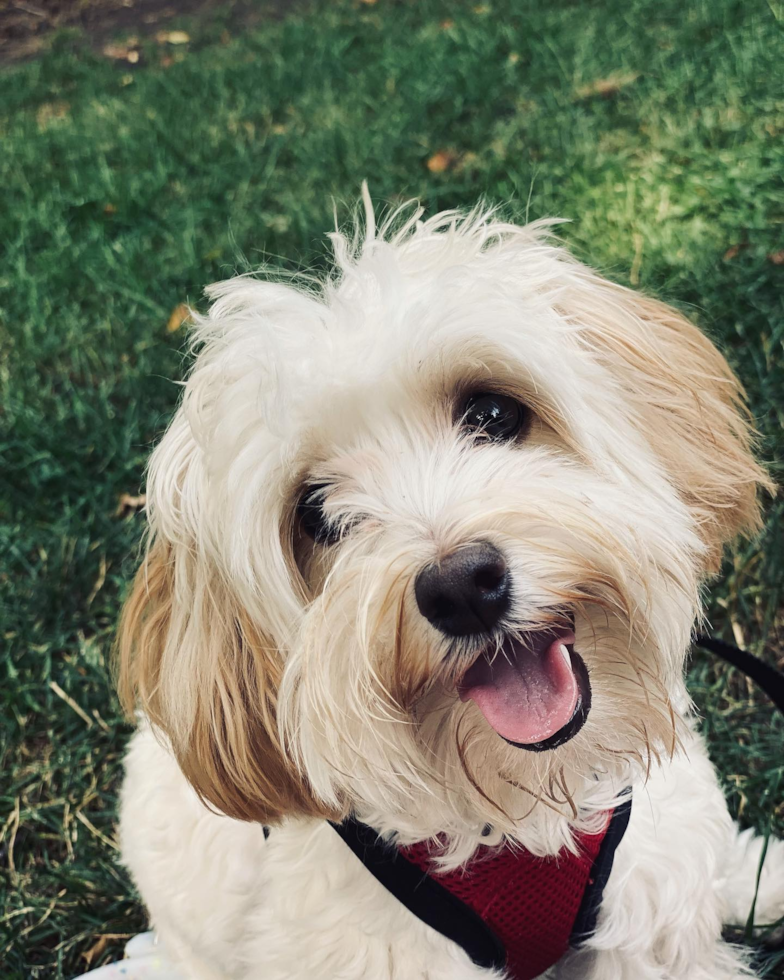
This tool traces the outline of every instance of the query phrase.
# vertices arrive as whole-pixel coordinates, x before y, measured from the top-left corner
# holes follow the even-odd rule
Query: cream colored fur
[[[521,227],[499,222],[492,213],[444,214],[423,222],[418,212],[402,209],[378,232],[368,202],[365,232],[351,241],[334,233],[335,273],[323,281],[268,282],[245,276],[211,287],[212,308],[195,329],[195,359],[176,418],[153,455],[148,484],[151,542],[121,628],[120,685],[129,709],[138,705],[148,718],[131,746],[122,809],[123,853],[165,945],[191,978],[370,980],[468,980],[486,976],[457,948],[404,910],[366,873],[324,820],[351,812],[402,843],[447,835],[442,864],[459,867],[483,843],[517,842],[538,855],[555,854],[633,784],[634,814],[617,856],[591,949],[565,958],[552,975],[583,980],[730,980],[748,975],[742,954],[721,941],[721,923],[745,918],[752,897],[759,846],[737,835],[691,716],[682,674],[704,582],[715,570],[725,542],[757,526],[757,491],[768,479],[753,459],[742,391],[722,356],[695,327],[664,305],[607,282],[550,241],[547,222]],[[468,643],[447,642],[417,611],[412,582],[423,565],[477,539],[491,542],[506,555],[515,586],[508,631],[523,633],[565,606],[575,615],[576,644],[590,672],[594,703],[583,730],[562,747],[538,755],[507,745],[455,691],[455,679],[476,653]],[[456,414],[462,394],[472,389],[504,391],[529,406],[534,424],[519,443],[490,445],[465,436]],[[315,545],[298,530],[295,504],[308,481],[329,485],[325,508],[344,534],[332,548]],[[778,842],[770,850],[757,911],[760,922],[784,914],[784,851]],[[267,843],[260,822],[275,825]]]

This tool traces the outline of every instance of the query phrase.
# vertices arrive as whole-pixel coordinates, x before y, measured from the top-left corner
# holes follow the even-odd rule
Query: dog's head
[[[289,814],[341,814],[352,808],[420,836],[493,825],[512,835],[544,809],[560,809],[600,772],[626,779],[629,767],[674,750],[686,698],[681,677],[702,583],[717,567],[725,542],[758,523],[757,487],[767,479],[752,457],[741,389],[720,353],[674,309],[600,278],[548,240],[546,225],[514,226],[477,213],[401,218],[356,243],[334,234],[336,273],[324,282],[295,285],[238,278],[210,288],[214,304],[195,334],[197,355],[179,411],[151,461],[148,490],[152,540],[121,628],[121,690],[166,733],[187,777],[206,800],[233,816],[268,821]]]

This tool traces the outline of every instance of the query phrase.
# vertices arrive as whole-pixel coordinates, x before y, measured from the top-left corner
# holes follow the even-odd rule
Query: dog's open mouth
[[[460,700],[473,700],[493,729],[508,742],[531,751],[543,751],[557,747],[572,738],[582,727],[590,710],[591,690],[587,669],[581,657],[574,649],[575,636],[572,627],[559,627],[527,632],[521,639],[507,637],[499,648],[494,644],[481,654],[465,673],[459,683]]]

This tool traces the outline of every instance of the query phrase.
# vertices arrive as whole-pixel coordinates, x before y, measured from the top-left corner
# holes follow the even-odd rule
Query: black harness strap
[[[631,814],[632,798],[630,797],[618,805],[613,812],[610,823],[592,868],[588,886],[585,891],[570,936],[570,946],[577,949],[594,934],[605,887],[610,876],[616,850],[626,832]]]
[[[506,962],[505,948],[493,930],[472,909],[457,898],[433,878],[402,857],[394,846],[384,842],[372,828],[351,817],[341,823],[330,824],[366,868],[383,886],[420,920],[462,947],[475,964],[481,967],[503,970]]]

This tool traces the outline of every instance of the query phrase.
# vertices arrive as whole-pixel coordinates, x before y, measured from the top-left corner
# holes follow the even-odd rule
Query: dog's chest
[[[534,980],[561,959],[568,949],[578,946],[593,932],[603,887],[611,868],[613,853],[626,827],[630,808],[626,803],[609,815],[602,832],[579,837],[577,854],[563,852],[556,857],[539,858],[520,848],[482,848],[467,866],[444,874],[432,864],[430,848],[425,843],[395,850],[379,839],[371,828],[352,819],[331,828],[324,824],[301,841],[297,861],[288,864],[289,885],[292,871],[301,871],[310,878],[300,894],[308,896],[308,919],[314,924],[324,917],[330,921],[339,906],[345,938],[355,928],[395,947],[395,959],[415,957],[429,947],[432,955],[462,953],[469,970],[465,976],[486,976],[485,970],[500,971],[511,980]],[[272,853],[289,850],[288,832],[282,828],[271,833]],[[319,911],[325,893],[317,879],[326,874],[331,909]]]
[[[421,844],[401,850],[405,859],[432,877],[449,896],[443,899],[445,917],[451,899],[455,899],[472,912],[501,943],[500,958],[491,965],[505,966],[511,980],[533,980],[559,961],[569,948],[593,930],[591,890],[596,880],[595,866],[606,834],[602,833],[580,837],[578,853],[549,858],[539,858],[524,850],[507,847],[477,858],[467,868],[433,876],[428,846]]]

